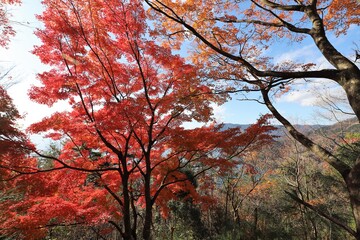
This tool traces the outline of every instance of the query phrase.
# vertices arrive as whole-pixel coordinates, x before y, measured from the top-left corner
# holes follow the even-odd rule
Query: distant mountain
[[[345,136],[346,133],[360,133],[360,124],[357,119],[358,118],[353,118],[342,121],[341,121],[332,125],[325,126],[314,131],[314,134],[333,135],[341,136]]]
[[[325,127],[325,125],[294,125],[294,127],[298,130],[303,133],[307,133],[315,131],[321,128]],[[244,130],[250,126],[250,124],[238,124],[228,123],[224,123],[223,129],[225,130],[231,128],[239,128],[243,130]],[[277,128],[277,129],[272,132],[274,135],[279,136],[284,136],[287,132],[287,131],[283,125],[272,125]]]
[[[360,133],[360,124],[356,118],[346,120],[330,125],[324,126],[313,131],[308,132],[306,135],[311,139],[322,146],[331,151],[337,149],[345,144],[351,143],[353,136],[357,136],[358,133]]]
[[[356,118],[352,118],[347,120],[341,121],[332,125],[301,125],[297,124],[293,126],[301,132],[305,134],[313,135],[317,134],[326,135],[330,136],[336,134],[337,136],[342,135],[349,133],[360,132],[360,124]],[[231,128],[235,128],[239,127],[239,128],[244,130],[250,126],[250,124],[242,124],[224,123],[223,129],[225,130]],[[273,125],[278,129],[274,131],[273,130],[273,134],[281,137],[285,135],[287,131],[283,125]]]

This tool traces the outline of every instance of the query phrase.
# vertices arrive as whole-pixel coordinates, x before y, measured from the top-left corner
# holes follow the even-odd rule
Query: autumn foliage
[[[258,90],[266,88],[276,91],[288,90],[299,80],[305,78],[324,78],[333,80],[343,87],[348,97],[349,102],[359,119],[360,113],[357,96],[360,88],[358,80],[354,80],[353,88],[349,88],[345,83],[353,80],[337,78],[336,75],[341,72],[353,71],[355,79],[359,79],[359,70],[349,59],[342,55],[328,39],[328,35],[334,34],[338,37],[347,33],[351,26],[359,26],[360,13],[359,1],[355,0],[343,1],[322,0],[316,1],[311,0],[303,1],[271,1],[265,0],[237,1],[229,0],[221,3],[210,0],[199,3],[190,0],[184,1],[176,1],[164,0],[160,1],[144,0],[150,8],[148,12],[150,17],[154,22],[155,28],[154,35],[164,40],[163,44],[178,48],[185,46],[191,41],[190,56],[192,62],[203,68],[205,74],[216,81],[225,90],[235,92],[243,90]],[[283,53],[295,50],[302,40],[310,41],[313,45],[334,68],[325,68],[317,63],[300,59],[277,59],[277,52],[282,47],[281,43],[289,46],[290,51],[280,51]]]
[[[167,217],[169,213],[168,202],[173,199],[190,198],[199,203],[208,199],[205,190],[216,183],[205,175],[210,168],[224,175],[239,164],[238,160],[247,152],[254,151],[271,142],[273,137],[268,133],[275,128],[268,125],[269,115],[262,116],[258,122],[246,130],[234,129],[223,130],[221,125],[212,123],[212,108],[210,103],[221,104],[227,96],[213,94],[208,86],[204,85],[197,67],[188,63],[178,55],[174,55],[169,47],[158,45],[150,36],[143,7],[141,1],[105,1],[51,0],[43,2],[46,10],[38,17],[46,26],[35,33],[43,42],[33,50],[44,64],[50,65],[50,70],[38,75],[42,85],[33,87],[29,94],[34,101],[50,106],[63,99],[70,105],[67,111],[56,113],[31,126],[28,130],[33,133],[45,133],[48,138],[63,143],[57,155],[33,150],[32,155],[36,154],[37,160],[29,156],[13,160],[15,165],[24,160],[29,168],[21,171],[10,168],[17,194],[8,204],[6,216],[1,223],[2,233],[22,238],[37,239],[44,237],[51,227],[78,224],[97,226],[106,225],[102,232],[118,231],[124,239],[136,239],[141,232],[143,239],[150,239],[155,205],[159,209],[162,216]],[[184,129],[183,124],[194,120],[208,124],[197,129]],[[194,179],[199,179],[199,185],[192,184]]]
[[[15,35],[15,31],[11,25],[9,18],[10,15],[7,9],[8,5],[20,4],[22,0],[1,0],[0,3],[0,46],[5,48],[8,44],[11,37]]]
[[[338,139],[332,136],[317,142],[303,134],[284,117],[272,103],[275,99],[291,92],[298,81],[324,78],[335,81],[343,88],[358,119],[360,115],[360,72],[358,67],[331,44],[328,33],[340,36],[359,23],[359,3],[355,0],[340,1],[320,0],[289,1],[253,0],[249,1],[137,0],[42,0],[44,12],[37,17],[44,25],[34,33],[42,42],[32,50],[49,69],[37,75],[40,84],[32,87],[28,94],[34,102],[51,106],[60,101],[68,103],[67,110],[55,113],[30,126],[28,134],[43,134],[52,142],[48,150],[37,150],[17,127],[17,120],[21,117],[4,89],[0,87],[0,238],[20,239],[69,238],[162,239],[248,239],[333,238],[346,239],[352,236],[360,240],[360,223],[358,135],[351,133]],[[213,106],[222,104],[230,98],[230,94],[256,92],[261,97],[252,99],[264,104],[278,121],[282,123],[296,141],[283,137],[283,143],[274,141],[273,128],[269,123],[270,115],[261,116],[256,123],[244,129],[227,127],[214,121]],[[311,40],[332,68],[309,62],[285,60],[280,62],[274,61],[272,47],[279,47],[279,41],[292,46],[303,40]],[[2,0],[0,4],[0,46],[5,46],[14,33],[6,13],[6,4],[19,4],[17,0]],[[195,120],[202,127],[192,128],[183,127]]]
[[[337,84],[346,94],[348,102],[359,123],[360,120],[360,69],[351,56],[346,56],[336,45],[334,40],[330,36],[340,37],[351,31],[358,31],[360,15],[360,2],[355,0],[341,1],[324,0],[284,1],[261,0],[241,1],[202,1],[198,3],[194,1],[145,0],[149,9],[149,14],[154,22],[155,28],[154,36],[164,40],[164,45],[170,45],[179,48],[191,45],[189,59],[202,69],[203,74],[216,83],[217,91],[234,93],[243,92],[259,92],[259,98],[254,98],[264,104],[278,121],[285,126],[291,136],[325,162],[331,165],[335,171],[339,173],[346,184],[355,223],[354,227],[323,214],[325,218],[335,222],[355,238],[360,240],[360,159],[352,160],[350,164],[337,156],[334,151],[321,142],[314,141],[297,129],[277,108],[273,96],[278,97],[285,93],[289,94],[294,89],[304,92],[303,88],[297,89],[297,84],[305,80],[312,83],[315,79],[326,79]],[[324,64],[320,61],[307,60],[301,57],[290,59],[286,54],[292,55],[294,50],[299,50],[304,42],[315,49],[328,64]],[[286,56],[286,59],[278,59],[277,56]],[[355,54],[357,59],[357,52],[352,50]],[[245,99],[251,98],[245,95]]]

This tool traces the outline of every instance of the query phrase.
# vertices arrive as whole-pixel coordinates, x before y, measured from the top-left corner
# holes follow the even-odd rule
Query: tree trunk
[[[349,102],[359,121],[360,121],[360,71],[358,67],[351,61],[343,55],[331,44],[326,35],[323,20],[320,16],[315,4],[314,6],[305,9],[305,13],[309,18],[312,22],[313,26],[309,33],[313,39],[315,44],[320,51],[323,55],[336,69],[340,71],[336,76],[332,76],[332,79],[339,83],[345,91]]]
[[[359,156],[356,161],[355,165],[351,170],[347,178],[345,179],[348,190],[350,196],[350,200],[353,213],[356,226],[356,233],[357,233],[355,237],[357,240],[360,240],[360,156]]]
[[[350,198],[351,205],[356,226],[356,234],[355,239],[360,240],[360,156],[359,156],[347,177],[345,179]],[[347,80],[345,83],[341,84],[345,91],[347,95],[350,104],[357,117],[359,123],[360,121],[360,70],[356,67],[350,71],[346,73]]]
[[[257,240],[258,238],[258,228],[257,230],[258,222],[258,209],[257,206],[254,210],[254,224],[253,228],[254,240]]]
[[[152,215],[152,211],[153,201],[151,195],[151,170],[149,166],[150,166],[150,162],[147,166],[147,170],[148,170],[144,177],[144,181],[145,205],[145,215],[143,229],[143,239],[145,240],[149,240],[151,239],[151,235]]]
[[[124,230],[123,239],[126,240],[135,240],[132,235],[131,220],[130,201],[130,196],[128,182],[128,178],[129,178],[127,174],[124,174],[122,179],[123,195],[123,218]]]
[[[349,70],[344,73],[345,77],[345,81],[340,81],[341,86],[342,86],[345,91],[346,92],[349,103],[357,117],[357,118],[360,123],[360,70],[356,67],[353,69]]]
[[[143,239],[146,240],[151,240],[151,233],[152,215],[152,205],[150,206],[149,207],[147,203],[146,205],[145,214],[145,219],[143,233]]]

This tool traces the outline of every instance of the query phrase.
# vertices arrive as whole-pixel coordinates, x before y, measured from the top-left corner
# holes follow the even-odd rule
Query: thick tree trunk
[[[348,101],[357,117],[357,118],[360,123],[360,70],[356,67],[354,67],[354,69],[349,70],[344,73],[345,77],[344,76],[344,81],[340,81],[340,83],[347,95]]]
[[[326,36],[322,18],[319,16],[315,4],[312,8],[307,8],[305,12],[313,23],[313,27],[310,32],[314,42],[323,55],[339,72],[333,79],[341,85],[346,92],[349,103],[353,110],[359,122],[360,122],[360,69],[352,62],[335,49],[335,47],[331,44]],[[354,218],[356,225],[356,239],[360,240],[360,156],[349,172],[343,171],[335,167],[343,177],[346,183],[350,198]]]
[[[315,43],[324,56],[339,72],[330,77],[340,84],[346,92],[349,103],[358,119],[360,122],[360,69],[352,62],[336,50],[328,40],[325,35],[325,33],[321,33],[312,35]]]
[[[347,177],[344,179],[346,183],[349,194],[351,205],[356,226],[356,234],[355,239],[360,240],[360,156],[359,156]],[[360,121],[360,72],[359,68],[355,67],[345,72],[344,81],[340,82],[347,95],[347,97],[352,108],[357,117],[359,123]]]
[[[323,55],[339,72],[336,76],[331,76],[331,79],[335,80],[342,86],[346,93],[350,104],[358,119],[360,122],[360,71],[358,67],[351,61],[343,55],[331,44],[326,35],[323,19],[320,17],[315,4],[315,5],[306,8],[305,12],[313,24],[312,28],[309,33],[313,39],[315,44],[320,51]]]

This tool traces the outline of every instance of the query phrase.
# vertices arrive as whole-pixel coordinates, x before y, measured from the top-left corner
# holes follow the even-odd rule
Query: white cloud
[[[275,64],[279,64],[285,61],[289,61],[298,62],[300,59],[300,62],[312,62],[313,58],[314,60],[314,55],[318,53],[317,52],[318,50],[312,45],[307,45],[293,51],[288,51],[279,55],[274,57],[274,62]]]
[[[282,99],[283,102],[296,102],[300,104],[302,106],[313,106],[313,105],[317,100],[317,98],[309,91],[295,91],[297,92],[292,92],[284,96]]]
[[[225,121],[225,119],[226,109],[224,105],[221,105],[211,104],[211,107],[213,108],[214,120],[215,118],[216,122],[221,123]]]
[[[346,99],[346,94],[342,88],[338,84],[326,79],[313,79],[306,81],[298,81],[298,82],[294,89],[279,99],[279,102],[283,102],[296,103],[300,104],[302,106],[314,106],[316,107],[323,106],[327,103],[325,101],[330,98],[337,99]]]

